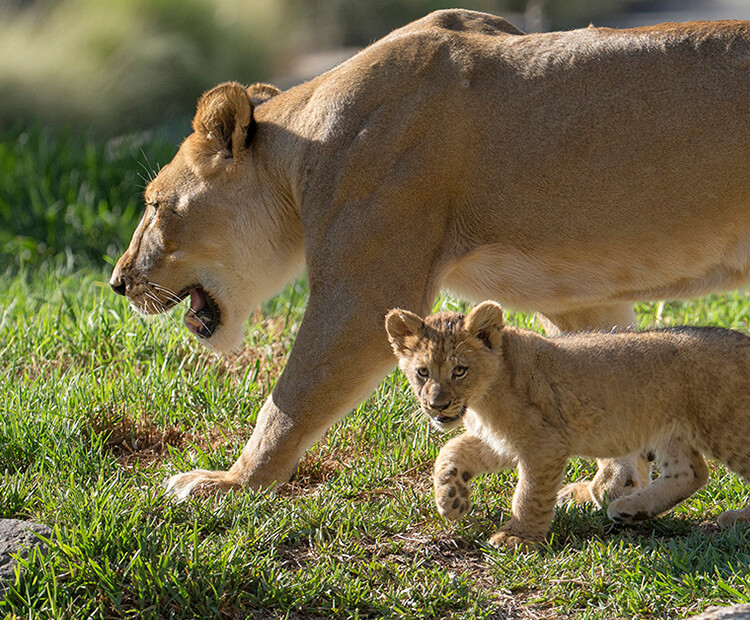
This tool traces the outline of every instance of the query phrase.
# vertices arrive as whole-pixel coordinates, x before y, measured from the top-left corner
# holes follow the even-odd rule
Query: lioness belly
[[[666,232],[664,242],[656,245],[634,243],[617,249],[576,247],[546,248],[528,254],[500,244],[484,245],[451,262],[445,270],[441,287],[473,302],[491,298],[515,309],[548,312],[559,312],[605,304],[650,299],[693,297],[715,291],[739,288],[750,282],[750,235],[730,244],[705,230],[705,239],[697,244],[670,244],[670,235]]]

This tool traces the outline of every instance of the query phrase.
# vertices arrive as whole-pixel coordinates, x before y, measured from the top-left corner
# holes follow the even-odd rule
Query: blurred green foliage
[[[443,0],[283,0],[290,9],[304,25],[305,29],[320,46],[364,46],[394,29],[419,18],[434,10],[459,7],[492,13],[510,18],[519,28],[529,27],[524,16],[540,18],[543,25],[550,30],[587,26],[591,21],[615,11],[639,4],[650,4],[642,0],[464,0],[460,3]]]
[[[111,132],[147,127],[166,118],[189,113],[201,92],[223,80],[255,81],[268,77],[270,62],[284,37],[280,5],[273,0],[79,0],[10,2],[6,1],[0,9],[0,126],[37,117],[47,122],[87,124]]]
[[[42,118],[45,123],[85,125],[109,134],[149,127],[171,118],[182,118],[189,115],[199,94],[222,80],[262,81],[285,72],[285,62],[309,51],[345,46],[359,47],[433,10],[455,6],[456,2],[431,0],[0,0],[0,127]],[[506,15],[522,28],[534,17],[536,27],[559,28],[585,25],[603,14],[644,0],[464,0],[460,6]]]

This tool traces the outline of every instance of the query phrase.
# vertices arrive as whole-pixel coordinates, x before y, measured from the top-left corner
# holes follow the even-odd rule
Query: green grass
[[[744,505],[747,486],[721,467],[714,468],[710,485],[670,514],[636,527],[614,526],[602,511],[569,507],[558,510],[548,543],[537,552],[513,553],[490,550],[484,542],[509,512],[515,473],[491,475],[476,481],[471,515],[456,525],[439,518],[431,496],[430,465],[446,437],[431,430],[418,414],[401,375],[393,373],[366,402],[328,432],[302,460],[297,479],[274,494],[208,495],[177,505],[163,495],[161,485],[169,475],[195,467],[226,468],[240,452],[258,412],[280,372],[303,313],[306,296],[305,283],[297,283],[263,306],[250,323],[244,354],[224,362],[201,349],[181,326],[181,312],[147,321],[133,315],[125,302],[108,290],[105,260],[134,225],[127,220],[119,232],[113,214],[111,240],[81,232],[85,245],[65,254],[66,225],[32,217],[22,234],[32,245],[57,230],[49,249],[23,261],[7,256],[0,290],[0,517],[38,520],[55,529],[48,555],[30,557],[0,605],[0,617],[13,618],[328,618],[332,617],[453,618],[542,617],[609,618],[680,618],[714,604],[750,602],[750,527],[719,531],[710,521],[723,507]],[[124,204],[136,204],[140,181],[129,176],[127,157],[114,169],[106,161],[87,163],[87,150],[102,158],[98,145],[68,142],[44,165],[39,152],[18,150],[55,188],[66,166],[82,180],[91,164],[93,193],[65,200],[79,216],[117,187]],[[639,305],[641,324],[717,324],[750,332],[750,294],[729,292],[688,303]],[[570,478],[592,475],[594,465],[578,461],[570,465]],[[534,327],[533,318],[514,314],[513,323]],[[163,143],[148,143],[144,151],[168,149]],[[441,299],[440,307],[457,307],[455,300]],[[143,159],[131,153],[133,169]]]

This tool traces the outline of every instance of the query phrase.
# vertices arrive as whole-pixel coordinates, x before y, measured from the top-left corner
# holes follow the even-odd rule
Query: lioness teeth
[[[184,316],[185,323],[196,328],[200,328],[203,327],[203,323],[191,310]]]

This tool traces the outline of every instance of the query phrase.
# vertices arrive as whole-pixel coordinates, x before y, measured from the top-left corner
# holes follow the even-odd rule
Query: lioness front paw
[[[490,537],[489,542],[490,545],[497,548],[503,548],[518,549],[524,551],[532,551],[536,546],[538,541],[531,539],[525,538],[515,535],[508,531],[500,530]]]
[[[644,521],[656,516],[644,506],[640,494],[636,494],[619,498],[611,502],[607,508],[607,515],[612,521],[625,524],[630,524]]]
[[[469,472],[459,472],[455,466],[440,474],[439,474],[435,482],[435,499],[439,513],[448,520],[457,520],[465,516],[471,507],[471,503],[469,497],[469,489],[466,483],[470,478]]]
[[[227,472],[221,471],[213,471],[197,469],[186,473],[178,474],[170,477],[165,484],[167,493],[173,495],[178,502],[186,500],[192,493],[198,489],[212,491],[226,491],[239,489],[241,485],[231,478]]]

